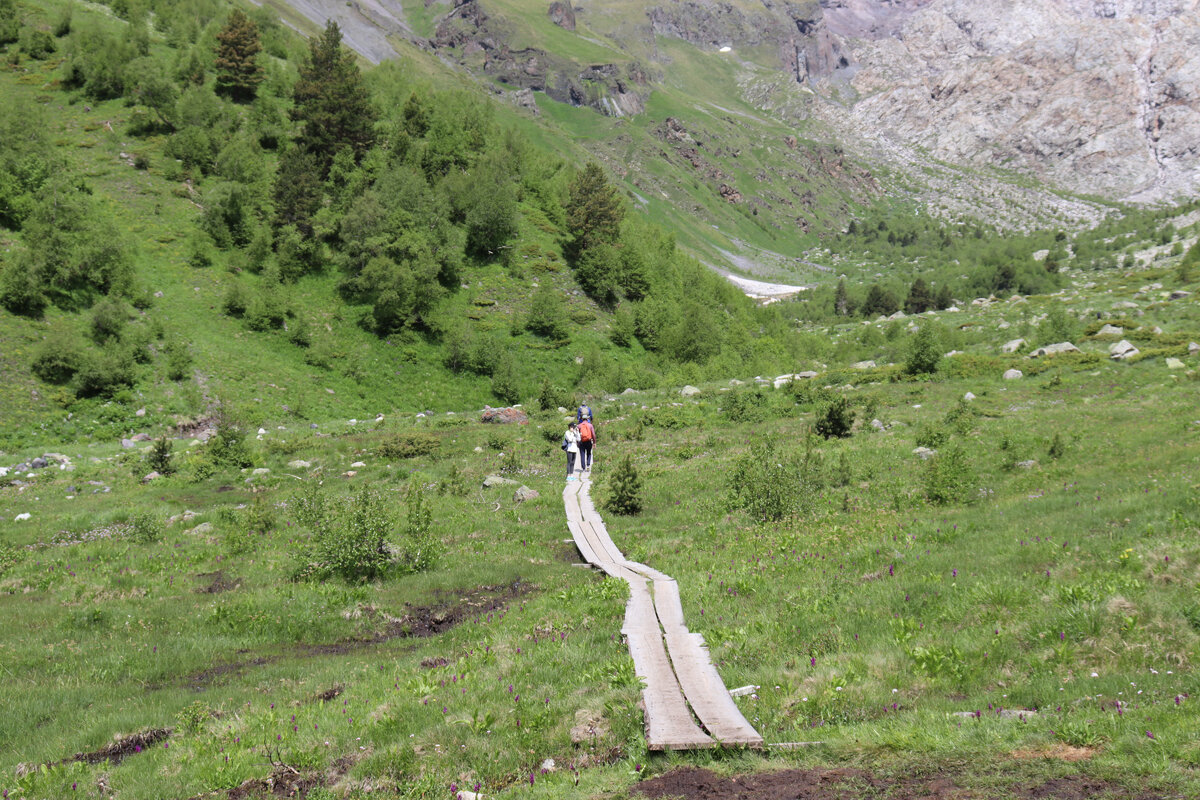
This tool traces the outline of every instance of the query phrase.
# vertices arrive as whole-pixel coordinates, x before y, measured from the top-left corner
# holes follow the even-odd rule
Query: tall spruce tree
[[[237,102],[248,102],[255,97],[258,85],[263,81],[263,69],[256,58],[262,49],[256,24],[240,10],[234,9],[217,37],[215,68],[217,72],[215,91]]]
[[[568,225],[572,235],[571,249],[573,257],[578,257],[586,250],[600,244],[615,244],[618,239],[624,211],[620,198],[615,187],[609,183],[601,167],[591,161],[570,185],[568,202],[565,207]]]
[[[352,54],[341,45],[342,35],[336,22],[330,19],[322,35],[310,41],[310,50],[293,90],[294,102],[292,117],[303,126],[297,142],[301,148],[315,156],[321,167],[322,179],[326,175],[336,153],[343,148],[351,148],[357,162],[375,141],[374,126],[377,115]]]
[[[905,312],[910,315],[922,313],[932,308],[934,304],[934,297],[923,278],[917,277],[910,286],[904,307]]]

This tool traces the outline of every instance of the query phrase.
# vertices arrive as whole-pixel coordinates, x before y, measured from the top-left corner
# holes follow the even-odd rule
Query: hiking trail
[[[610,576],[626,580],[631,590],[621,633],[626,637],[637,675],[642,680],[647,744],[650,750],[681,750],[732,746],[764,747],[763,739],[745,719],[713,665],[701,634],[690,632],[684,623],[678,585],[674,579],[648,566],[627,560],[614,544],[589,497],[590,476],[580,474],[580,480],[566,483],[563,493],[568,525],[575,543],[585,560]]]

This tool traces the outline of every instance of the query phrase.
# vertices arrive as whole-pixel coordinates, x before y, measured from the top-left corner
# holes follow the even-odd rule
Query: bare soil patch
[[[463,591],[441,591],[437,595],[445,601],[433,606],[412,606],[406,603],[406,613],[400,620],[389,624],[388,633],[392,636],[423,638],[441,633],[463,622],[487,613],[503,609],[514,599],[532,591],[533,586],[518,579],[511,584],[483,586]]]
[[[226,796],[231,800],[248,800],[252,798],[303,798],[313,789],[323,786],[325,782],[324,776],[299,773],[283,768],[277,768],[271,775],[264,779],[251,779],[230,790]]]
[[[856,800],[866,796],[889,800],[1038,800],[1165,800],[1161,795],[1135,792],[1126,787],[1088,776],[1077,775],[1037,781],[1022,781],[1014,776],[1011,786],[992,789],[968,789],[953,775],[933,775],[884,779],[858,769],[794,770],[729,777],[722,777],[704,769],[683,768],[641,783],[634,790],[650,798],[669,798],[673,800]]]
[[[214,572],[196,574],[196,578],[203,581],[207,581],[206,585],[201,587],[196,590],[198,593],[217,594],[233,590],[239,588],[242,584],[240,579],[227,577],[223,571],[219,570]]]
[[[121,738],[102,748],[88,753],[78,753],[68,761],[85,762],[89,764],[96,764],[108,761],[114,765],[118,764],[129,756],[139,753],[168,738],[171,734],[171,729],[162,728],[144,731]]]

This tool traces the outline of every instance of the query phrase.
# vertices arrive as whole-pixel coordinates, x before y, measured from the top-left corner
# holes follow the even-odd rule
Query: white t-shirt
[[[579,450],[580,435],[577,429],[567,429],[565,436],[567,443],[567,452],[573,452],[577,453]]]

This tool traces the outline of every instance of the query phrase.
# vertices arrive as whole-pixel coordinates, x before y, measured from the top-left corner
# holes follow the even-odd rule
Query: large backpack
[[[585,423],[580,425],[580,434],[582,442],[590,442],[594,441],[595,435],[594,426],[589,420],[585,420]]]

